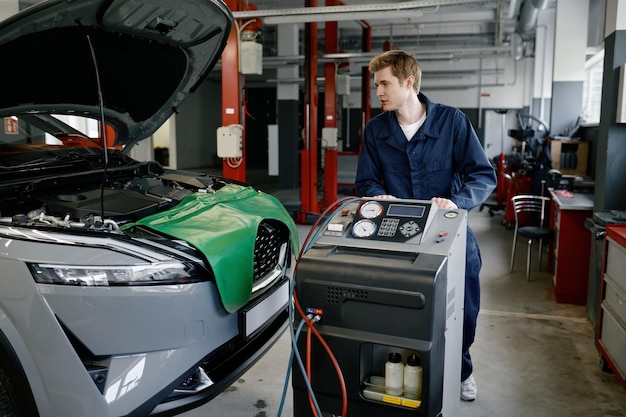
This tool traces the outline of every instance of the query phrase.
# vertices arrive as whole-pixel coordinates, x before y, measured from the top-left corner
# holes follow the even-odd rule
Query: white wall
[[[15,14],[19,11],[19,4],[18,0],[0,0],[0,20],[3,20]]]
[[[580,13],[579,10],[589,10],[589,0],[568,0],[567,3],[558,3],[557,7],[558,9],[555,17],[554,52],[554,69],[552,77],[553,81],[557,82],[562,81],[582,81],[585,77],[585,70],[584,72],[586,57],[585,52],[587,44],[587,32],[588,20],[587,15]]]

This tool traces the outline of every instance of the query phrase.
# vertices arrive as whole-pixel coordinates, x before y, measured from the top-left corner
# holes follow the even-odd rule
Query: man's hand
[[[455,203],[448,199],[444,198],[435,197],[431,199],[435,204],[438,208],[445,209],[458,209],[458,207]]]
[[[392,195],[376,195],[378,196],[374,196],[374,198],[387,199],[396,199],[396,197]]]

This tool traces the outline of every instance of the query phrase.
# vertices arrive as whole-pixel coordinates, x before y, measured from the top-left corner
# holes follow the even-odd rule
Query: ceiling
[[[466,60],[480,61],[484,58],[518,59],[533,56],[536,23],[540,10],[555,7],[556,0],[329,0],[308,0],[308,4],[315,3],[316,7],[305,7],[305,0],[242,0],[243,10],[233,12],[240,30],[257,26],[261,29],[254,34],[255,41],[262,44],[263,75],[248,75],[246,81],[248,87],[276,80],[276,68],[292,64],[302,65],[305,61],[305,41],[304,30],[306,22],[317,22],[318,60],[321,66],[327,62],[350,62],[351,71],[367,64],[372,57],[386,49],[403,49],[412,54],[422,63],[435,65],[439,62],[446,64],[447,69],[439,74],[443,78],[448,72],[454,76],[455,63]],[[278,24],[296,24],[299,29],[299,53],[286,59],[278,56]],[[336,54],[325,53],[325,21],[338,21],[338,42]],[[370,51],[364,51],[363,34],[366,27],[371,35],[371,47]],[[37,3],[42,0],[19,0],[20,9]],[[476,72],[485,72],[481,65],[473,63]],[[220,79],[220,71],[213,71],[210,78]],[[325,7],[326,3],[339,5]]]
[[[338,54],[320,54],[320,60],[346,58],[352,61],[369,61],[373,54],[378,53],[386,48],[403,49],[414,54],[420,60],[453,60],[497,56],[532,55],[536,20],[540,10],[554,6],[555,0],[428,0],[408,1],[362,0],[342,0],[339,6],[325,6],[325,0],[317,0],[318,7],[304,8],[304,1],[284,0],[255,0],[243,2],[248,6],[258,10],[235,11],[234,15],[244,24],[251,19],[260,19],[263,23],[260,38],[263,44],[264,68],[271,65],[271,58],[277,55],[277,24],[298,23],[303,29],[306,21],[318,21],[318,41],[320,50],[324,52],[324,22],[328,20],[338,20]],[[364,26],[371,28],[371,53],[363,53],[364,48],[362,39]],[[302,44],[299,53],[305,51]],[[301,45],[305,36],[300,36]]]

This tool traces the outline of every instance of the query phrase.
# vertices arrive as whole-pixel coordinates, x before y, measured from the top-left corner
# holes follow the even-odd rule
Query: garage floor
[[[502,215],[489,216],[487,210],[470,212],[469,220],[481,247],[483,258],[483,267],[481,276],[482,298],[476,341],[471,351],[473,357],[478,388],[478,400],[469,403],[461,402],[460,416],[551,417],[567,416],[592,417],[615,417],[626,416],[626,392],[614,375],[601,371],[600,356],[594,344],[593,330],[584,306],[557,304],[553,297],[550,274],[538,271],[535,265],[528,283],[525,277],[525,248],[522,243],[518,248],[515,271],[509,274],[509,259],[513,232],[501,226]],[[187,417],[214,416],[245,417],[266,417],[278,415],[291,347],[290,334],[286,332],[269,353],[238,381],[209,404],[182,415]],[[288,206],[299,198],[297,190],[278,191],[274,194]],[[290,382],[281,416],[293,417],[291,389]],[[300,225],[301,244],[310,227]]]

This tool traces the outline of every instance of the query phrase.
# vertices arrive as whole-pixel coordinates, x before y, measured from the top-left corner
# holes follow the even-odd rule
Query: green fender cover
[[[232,184],[228,184],[213,194],[199,193],[185,197],[177,206],[165,211],[148,216],[132,224],[126,225],[122,229],[127,229],[135,225],[142,225],[187,242],[202,252],[208,260],[214,272],[217,286],[225,309],[232,314],[249,301],[252,291],[254,246],[258,227],[263,219],[272,219],[280,221],[289,227],[292,253],[297,256],[299,246],[297,229],[294,221],[282,204],[272,196],[249,187]]]

